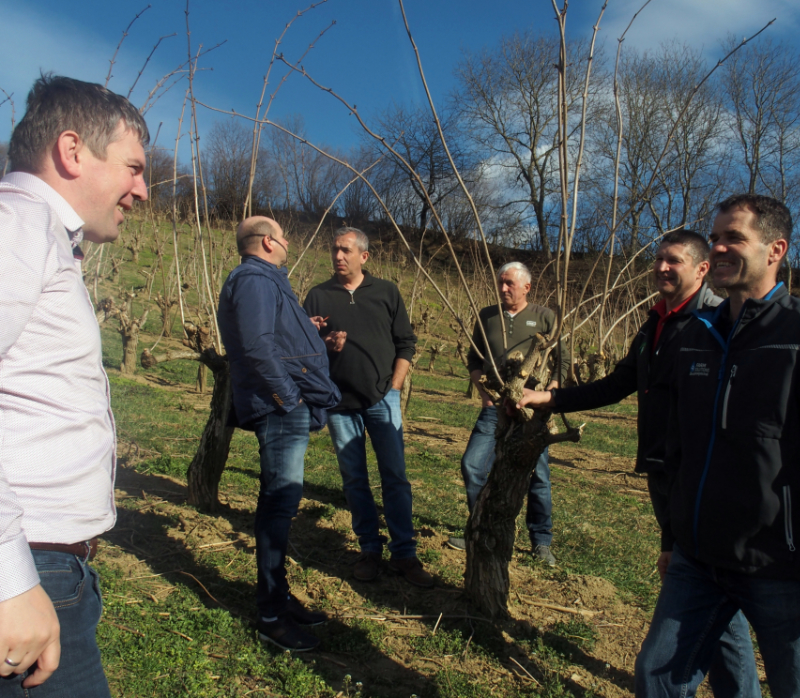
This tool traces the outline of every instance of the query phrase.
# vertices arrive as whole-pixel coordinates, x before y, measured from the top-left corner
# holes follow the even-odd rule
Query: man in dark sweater
[[[583,411],[616,403],[634,392],[638,392],[638,448],[635,472],[646,473],[654,512],[661,529],[668,527],[669,479],[665,470],[666,430],[670,406],[669,396],[674,366],[680,349],[682,333],[693,318],[693,313],[716,307],[722,301],[703,283],[709,268],[709,246],[701,236],[691,231],[683,230],[665,234],[657,251],[654,267],[654,281],[662,298],[651,310],[648,318],[635,337],[628,353],[617,365],[613,373],[603,379],[582,386],[548,391],[527,391],[522,403],[536,407],[545,407],[555,412]],[[758,679],[747,622],[740,612],[735,616],[723,634],[709,672],[709,680],[716,695],[743,698],[760,695]],[[663,580],[672,552],[661,552],[657,565]]]
[[[526,302],[531,285],[531,272],[520,262],[511,262],[501,267],[498,272],[497,283],[502,303],[503,319],[496,304],[482,309],[479,314],[479,324],[483,326],[488,342],[488,351],[478,322],[473,331],[473,341],[484,358],[472,347],[467,358],[470,377],[480,393],[482,408],[461,461],[461,468],[466,488],[468,508],[471,514],[478,495],[486,482],[495,458],[495,432],[497,424],[496,407],[480,381],[483,375],[491,376],[493,371],[490,355],[499,369],[510,352],[518,351],[526,353],[533,338],[540,334],[548,334],[555,328],[556,316],[550,309]],[[556,564],[551,550],[552,534],[552,503],[548,452],[546,448],[539,458],[533,471],[530,482],[526,518],[534,556],[552,567]],[[451,548],[465,550],[465,540],[459,537],[450,537],[447,542]],[[566,375],[568,358],[562,350],[562,380]],[[554,370],[550,385],[556,385],[558,372]]]
[[[341,228],[336,234],[332,249],[334,277],[310,290],[304,304],[305,310],[319,326],[329,354],[331,377],[342,393],[342,401],[329,414],[329,428],[343,479],[343,488],[352,516],[353,529],[358,537],[362,553],[354,567],[354,577],[361,581],[373,581],[379,574],[385,537],[380,534],[378,513],[368,479],[365,432],[369,433],[380,471],[385,518],[391,539],[389,568],[417,586],[430,587],[435,582],[418,560],[412,520],[412,494],[406,474],[400,402],[400,392],[415,350],[416,340],[399,290],[393,283],[374,277],[362,268],[369,256],[367,235],[355,228]]]

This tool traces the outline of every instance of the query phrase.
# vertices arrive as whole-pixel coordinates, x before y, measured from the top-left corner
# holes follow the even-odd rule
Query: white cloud
[[[719,42],[729,34],[739,38],[749,37],[774,18],[778,20],[761,36],[793,36],[800,26],[800,9],[794,0],[762,0],[756,3],[751,0],[653,0],[636,19],[626,35],[625,44],[641,49],[653,48],[665,41],[676,39],[696,47],[703,47],[706,52],[716,56],[719,50]],[[625,0],[617,5],[610,7],[601,24],[605,40],[616,42],[635,13],[643,4],[642,0]]]

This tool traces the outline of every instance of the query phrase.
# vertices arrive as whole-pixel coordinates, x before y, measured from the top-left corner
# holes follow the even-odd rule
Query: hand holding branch
[[[314,325],[318,331],[327,326],[326,319],[327,321],[328,317],[323,318],[322,316],[313,316],[309,318]]]
[[[524,388],[522,397],[516,405],[517,409],[521,409],[525,407],[530,407],[534,409],[538,409],[545,408],[550,409],[554,407],[551,390],[539,391]]]

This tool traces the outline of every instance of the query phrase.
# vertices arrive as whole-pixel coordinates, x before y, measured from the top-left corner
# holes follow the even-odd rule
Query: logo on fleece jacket
[[[710,369],[707,363],[699,362],[692,362],[689,373],[690,376],[708,376],[710,373]]]

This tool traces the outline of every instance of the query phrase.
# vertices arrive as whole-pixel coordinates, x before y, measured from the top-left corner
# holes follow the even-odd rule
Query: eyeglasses
[[[258,238],[262,239],[268,237],[274,242],[278,243],[288,254],[288,242],[285,246],[281,241],[282,239],[285,240],[285,238],[277,238],[268,234],[264,234],[252,233],[247,235],[239,240],[239,245],[242,246],[248,240],[254,238]]]

